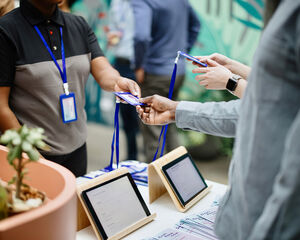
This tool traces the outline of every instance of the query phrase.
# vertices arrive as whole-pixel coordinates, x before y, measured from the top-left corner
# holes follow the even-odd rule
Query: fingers
[[[204,68],[202,67],[198,67],[200,68],[196,68],[191,71],[194,73],[207,73],[211,71],[212,69],[209,67]]]
[[[199,85],[203,86],[207,88],[209,83],[208,81],[204,80],[202,81],[201,82],[200,80]]]
[[[141,92],[140,88],[137,83],[131,80],[129,86],[130,91],[131,93],[139,98],[141,97]]]
[[[208,65],[210,65],[212,67],[216,67],[220,65],[221,64],[219,64],[215,61],[211,59],[207,59],[206,61]]]
[[[151,112],[151,108],[149,107],[144,107],[138,106],[137,109],[138,114],[140,118],[144,124],[149,124],[147,125],[151,124],[151,120],[150,116]]]
[[[117,96],[116,97],[116,103],[119,103],[128,104],[126,101]]]
[[[207,79],[207,75],[205,74],[201,75],[197,75],[195,78],[195,80],[199,81],[203,81],[203,80]]]
[[[153,101],[154,96],[147,96],[149,97],[142,98],[141,97],[140,102],[144,103],[148,105],[150,105],[154,102]]]

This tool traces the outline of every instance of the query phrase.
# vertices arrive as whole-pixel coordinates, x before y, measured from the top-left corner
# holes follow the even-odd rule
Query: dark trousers
[[[86,142],[84,145],[72,152],[68,154],[62,155],[52,155],[42,154],[45,159],[52,161],[63,166],[68,169],[77,177],[81,176],[85,174],[86,174],[87,168],[87,153]]]
[[[139,130],[137,113],[135,107],[128,104],[121,104],[120,107],[120,111],[123,123],[123,127],[125,132],[127,143],[126,141],[127,149],[127,159],[130,160],[137,160],[138,154],[136,138],[136,136]],[[135,74],[133,70],[134,69],[131,69],[129,60],[124,59],[120,58],[116,58],[114,66],[116,70],[118,70],[121,76],[124,77],[134,80],[135,80]]]

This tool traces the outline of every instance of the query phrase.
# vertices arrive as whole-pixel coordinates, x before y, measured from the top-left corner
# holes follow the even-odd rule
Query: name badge
[[[67,123],[78,120],[77,119],[77,114],[75,98],[75,94],[73,93],[69,93],[68,95],[64,94],[63,93],[60,97],[60,101],[62,114],[63,122],[66,123]]]

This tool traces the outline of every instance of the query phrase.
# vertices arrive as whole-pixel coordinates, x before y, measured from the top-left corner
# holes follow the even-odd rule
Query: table
[[[189,215],[200,212],[205,209],[208,209],[216,199],[221,197],[225,193],[227,186],[225,185],[210,181],[206,181],[208,185],[212,185],[211,192],[185,213],[182,213],[177,210],[170,197],[167,193],[166,193],[151,204],[149,204],[149,198],[148,187],[142,186],[138,186],[139,189],[144,199],[148,206],[151,213],[157,213],[157,216],[154,221],[151,222],[139,229],[123,238],[123,239],[128,240],[137,240],[142,239],[149,238],[153,236],[167,228],[172,227],[176,223],[182,218]],[[90,226],[78,232],[77,231],[76,240],[97,240],[96,236],[91,226]]]

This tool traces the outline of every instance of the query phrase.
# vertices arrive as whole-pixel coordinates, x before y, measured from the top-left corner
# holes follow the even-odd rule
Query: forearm
[[[238,84],[234,92],[232,93],[236,96],[241,99],[243,97],[244,93],[244,92],[246,89],[248,82],[244,79],[240,79],[238,82]]]
[[[205,133],[212,135],[226,137],[234,137],[236,132],[236,127],[239,115],[239,108],[240,100],[234,100],[236,101],[224,102],[209,102],[205,103],[187,102],[180,102],[176,109],[176,123],[177,127],[185,129],[193,130]]]
[[[17,129],[21,127],[21,126],[17,119],[15,115],[11,110],[9,107],[1,107],[0,114],[0,132],[4,133],[6,130],[11,129]]]
[[[246,65],[234,60],[231,60],[230,64],[228,66],[229,70],[233,73],[239,75],[244,79],[247,80],[251,70],[251,68]]]
[[[117,83],[120,79],[121,78],[119,72],[114,69],[106,59],[105,57],[99,57],[97,58],[92,60],[92,65],[91,63],[92,68],[91,70],[92,74],[97,82],[100,86],[103,89],[107,91],[115,91],[115,87]]]

